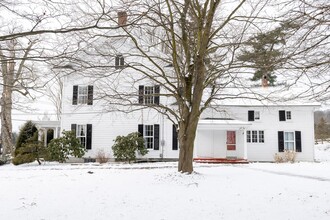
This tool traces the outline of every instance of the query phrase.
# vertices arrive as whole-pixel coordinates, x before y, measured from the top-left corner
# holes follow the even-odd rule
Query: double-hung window
[[[285,121],[290,120],[292,119],[292,115],[291,111],[280,110],[279,113],[279,121]]]
[[[78,105],[82,104],[82,105],[86,104],[89,105],[93,105],[93,85],[74,85],[73,88],[72,105]]]
[[[159,124],[153,124],[155,125],[149,124],[139,124],[138,127],[138,131],[141,136],[143,136],[143,137],[145,141],[145,146],[147,149],[154,150],[159,150],[159,141],[160,139],[159,134],[160,128]]]
[[[278,151],[281,152],[285,151],[286,150],[290,150],[298,152],[302,152],[302,135],[301,131],[278,131]]]
[[[87,131],[86,125],[77,125],[76,136],[79,139],[82,146],[86,147],[86,129]]]
[[[151,86],[146,86],[140,85],[139,88],[139,96],[138,100],[139,104],[148,105],[159,105],[160,99],[159,95],[160,91],[160,87],[159,85]]]
[[[291,111],[286,111],[286,118],[287,120],[291,120]]]
[[[145,140],[145,145],[147,149],[153,149],[154,147],[154,126],[152,125],[145,125],[145,132],[144,136]]]
[[[77,139],[79,139],[80,142],[82,146],[83,146],[88,150],[92,149],[92,124],[71,124],[71,131],[73,131]]]
[[[154,87],[152,86],[145,86],[144,89],[144,104],[153,104],[154,102],[154,96],[153,98],[154,91]]]
[[[88,87],[86,86],[79,86],[78,89],[78,104],[87,104],[88,96]]]
[[[295,145],[294,132],[284,132],[284,149],[287,150],[293,150],[295,149]]]
[[[248,112],[248,121],[255,121],[260,120],[260,111],[255,111],[251,110],[249,111]]]

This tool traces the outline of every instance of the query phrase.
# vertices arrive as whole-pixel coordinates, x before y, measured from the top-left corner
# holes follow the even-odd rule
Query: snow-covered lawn
[[[6,165],[0,167],[0,219],[9,220],[23,219],[27,220],[70,219],[68,220],[139,219],[236,219],[276,219],[305,219],[330,220],[330,161],[317,163],[274,164],[270,163],[255,163],[244,165],[211,165],[195,164],[195,174],[187,175],[176,172],[176,163],[163,163],[124,165],[112,164],[102,165],[90,164],[76,165],[49,163],[39,166],[35,163],[21,166]]]
[[[317,161],[330,161],[330,143],[326,142],[325,141],[322,145],[321,143],[316,145],[315,148],[315,157]]]

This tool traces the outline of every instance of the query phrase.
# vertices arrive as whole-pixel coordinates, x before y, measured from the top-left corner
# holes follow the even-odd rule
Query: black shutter
[[[155,124],[154,127],[154,150],[159,150],[159,124]]]
[[[138,97],[139,104],[143,104],[144,92],[144,87],[145,86],[141,85],[139,87],[139,99]]]
[[[75,85],[73,87],[73,92],[72,105],[77,105],[78,93],[78,87],[79,86]]]
[[[122,56],[120,56],[120,66],[123,67],[124,65],[124,57]]]
[[[254,121],[254,111],[248,111],[248,121]]]
[[[173,124],[172,129],[172,150],[178,150],[178,135],[176,126]]]
[[[285,111],[284,110],[280,110],[279,113],[279,121],[286,121],[285,115]]]
[[[144,133],[143,132],[144,128],[143,124],[139,124],[138,127],[139,136],[142,136],[143,138]]]
[[[87,104],[89,105],[93,105],[93,87],[94,86],[90,85],[88,87],[88,100]]]
[[[154,100],[154,104],[159,105],[160,99],[159,95],[160,91],[160,87],[161,86],[158,85],[154,86],[154,94],[155,92]]]
[[[295,131],[295,140],[296,148],[296,152],[302,152],[301,137],[301,131]]]
[[[77,125],[75,124],[71,124],[71,132],[72,130],[74,132],[74,136],[76,136],[76,129]]]
[[[284,132],[282,131],[278,131],[278,151],[280,152],[284,152]]]
[[[86,149],[90,150],[88,149],[92,149],[92,124],[87,124],[87,134]]]

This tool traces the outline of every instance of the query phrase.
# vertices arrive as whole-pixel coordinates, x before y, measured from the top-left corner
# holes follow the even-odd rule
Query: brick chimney
[[[119,26],[123,26],[127,24],[127,12],[125,11],[121,11],[117,13],[118,17],[118,24]]]
[[[268,79],[267,75],[263,75],[261,80],[262,86],[263,87],[265,88],[268,87]]]

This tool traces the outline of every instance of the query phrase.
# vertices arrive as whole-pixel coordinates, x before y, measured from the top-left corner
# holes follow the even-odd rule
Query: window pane
[[[284,135],[284,140],[287,141],[293,141],[294,139],[294,133],[292,132],[285,132]]]
[[[87,86],[79,86],[78,89],[78,103],[81,104],[87,104],[87,98],[88,90]]]
[[[80,140],[80,143],[84,146],[86,146],[86,125],[77,125],[76,137]]]
[[[247,142],[250,143],[251,143],[251,131],[247,131]]]
[[[294,143],[292,142],[285,142],[285,149],[290,150],[294,150]]]
[[[257,143],[258,141],[257,135],[257,131],[252,131],[252,141],[253,143]]]
[[[286,119],[290,120],[291,118],[291,111],[287,111],[286,114]]]
[[[144,140],[146,140],[146,148],[149,149],[153,149],[153,138],[152,137],[148,137]]]
[[[81,145],[84,146],[85,146],[86,142],[86,138],[85,137],[81,137],[80,140]]]
[[[145,93],[144,101],[145,99],[145,104],[153,104],[153,96],[152,96],[154,92],[154,87],[150,86],[145,86],[144,89],[144,95]]]
[[[146,125],[145,128],[145,136],[153,136],[153,125]]]
[[[255,111],[254,114],[255,120],[259,120],[260,118],[260,112],[259,111]]]
[[[259,131],[259,143],[264,143],[264,131]]]

